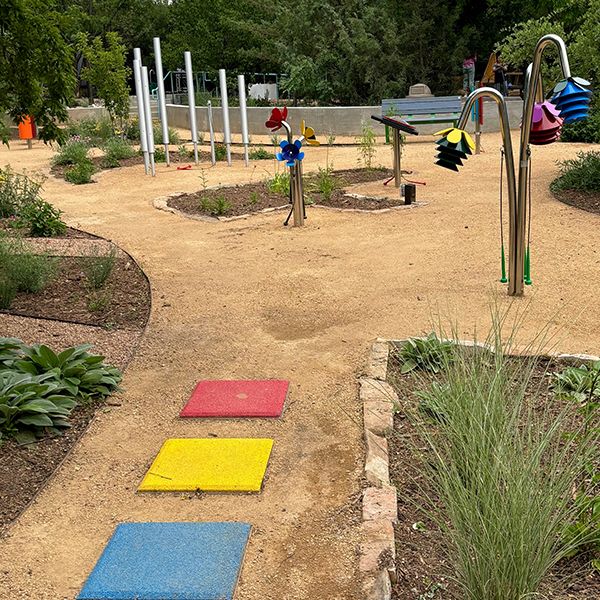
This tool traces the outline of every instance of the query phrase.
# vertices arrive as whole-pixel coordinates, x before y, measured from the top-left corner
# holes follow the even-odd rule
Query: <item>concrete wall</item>
[[[339,136],[356,136],[360,134],[361,120],[369,120],[378,135],[383,135],[384,127],[369,118],[373,114],[381,114],[381,106],[358,106],[354,107],[288,107],[288,119],[295,127],[303,119],[312,127],[321,141],[330,133]],[[269,133],[264,124],[271,112],[271,107],[247,107],[249,134],[259,135]],[[189,112],[187,106],[167,104],[167,113],[169,126],[185,129],[189,129]],[[484,100],[484,131],[499,131],[500,127],[497,108],[494,101]],[[507,98],[507,103],[511,127],[517,129],[520,125],[522,103],[519,98]],[[229,111],[231,132],[235,134],[241,133],[240,112],[239,107],[230,107]],[[208,131],[208,119],[206,107],[196,107],[197,124],[199,131]],[[222,133],[223,129],[221,107],[213,107],[214,132]],[[433,125],[418,125],[417,128],[421,134],[431,134],[447,125],[441,124]],[[468,128],[472,129],[473,125],[471,122]]]

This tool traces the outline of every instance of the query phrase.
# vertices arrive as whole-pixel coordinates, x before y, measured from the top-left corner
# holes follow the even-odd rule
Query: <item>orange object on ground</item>
[[[24,140],[30,140],[35,138],[36,134],[36,130],[35,125],[33,120],[30,116],[26,116],[22,122],[18,124],[19,139]]]
[[[189,164],[185,166],[179,166],[178,165],[177,170],[191,170],[192,167],[191,164]]]

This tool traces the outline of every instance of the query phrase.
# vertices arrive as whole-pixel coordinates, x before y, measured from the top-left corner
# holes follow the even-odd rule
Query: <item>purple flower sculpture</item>
[[[293,167],[296,160],[301,161],[304,157],[304,153],[300,151],[302,144],[299,139],[292,143],[283,140],[280,144],[281,151],[276,154],[277,160],[286,162],[286,166]]]

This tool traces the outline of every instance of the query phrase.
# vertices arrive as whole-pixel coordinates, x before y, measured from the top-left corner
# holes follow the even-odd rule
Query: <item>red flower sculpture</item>
[[[288,112],[287,107],[285,107],[281,110],[275,106],[272,111],[270,118],[266,122],[265,124],[267,128],[271,129],[272,133],[278,130],[282,127],[282,121],[286,120]]]

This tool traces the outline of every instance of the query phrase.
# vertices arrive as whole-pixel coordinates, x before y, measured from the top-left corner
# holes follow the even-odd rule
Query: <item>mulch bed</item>
[[[86,257],[61,257],[57,275],[44,289],[37,293],[19,293],[8,310],[0,311],[22,316],[48,318],[62,321],[114,328],[142,329],[148,320],[150,309],[150,292],[149,285],[143,273],[133,260],[126,258],[117,258],[112,272],[102,288],[95,290],[90,289],[84,270],[85,263],[95,259]],[[95,302],[96,306],[90,309],[90,304]]]
[[[418,433],[406,414],[413,411],[417,400],[414,395],[414,391],[423,387],[429,379],[426,375],[401,375],[399,363],[391,355],[388,367],[388,381],[398,393],[400,408],[394,416],[394,433],[388,435],[391,482],[398,489],[398,511],[399,523],[395,525],[397,582],[394,587],[392,598],[396,600],[413,600],[429,598],[439,600],[461,597],[457,586],[452,580],[452,568],[448,558],[449,554],[444,545],[444,538],[437,524],[419,507],[431,506],[425,495],[434,503],[439,502],[436,493],[424,476],[421,460],[415,456],[415,445],[418,441]],[[549,600],[587,600],[600,597],[600,575],[590,568],[590,556],[581,555],[572,559],[563,561],[544,581],[539,591]],[[567,366],[558,362],[542,359],[537,367],[531,382],[532,391],[542,382],[543,390],[539,399],[543,402],[555,402],[553,392],[548,389],[547,370],[553,372]],[[424,451],[425,447],[416,446]]]
[[[288,195],[272,192],[268,188],[266,181],[254,183],[202,190],[193,193],[180,195],[169,198],[168,206],[192,215],[215,216],[215,212],[210,209],[216,200],[224,199],[227,209],[219,213],[219,216],[228,217],[258,212],[265,209],[285,206],[289,201]],[[372,210],[387,208],[403,204],[399,194],[394,194],[395,198],[357,198],[346,193],[343,189],[354,184],[388,179],[393,173],[387,169],[351,169],[332,172],[336,182],[336,188],[327,202],[316,188],[317,177],[313,174],[304,174],[304,191],[307,204],[319,204],[337,208]]]
[[[41,292],[34,294],[19,293],[9,309],[1,312],[18,315],[100,326],[107,329],[116,329],[141,332],[148,320],[151,306],[150,286],[143,272],[130,257],[117,257],[113,270],[101,290],[90,290],[85,273],[85,262],[95,259],[88,257],[59,257],[59,267],[56,277]],[[118,401],[112,397],[105,401],[80,405],[73,412],[70,418],[72,427],[59,436],[42,438],[38,443],[27,446],[18,446],[15,442],[8,440],[0,444],[0,531],[18,517],[36,495],[86,429],[98,409],[110,410],[110,405]],[[97,310],[90,310],[89,303],[96,296],[108,298],[105,306]],[[121,369],[126,364],[118,364]],[[64,348],[53,348],[58,351]]]
[[[27,506],[60,464],[74,444],[79,440],[98,408],[106,405],[99,403],[82,405],[74,409],[70,419],[71,427],[59,436],[45,438],[37,443],[24,447],[12,441],[4,441],[0,447],[0,531],[14,520]]]
[[[560,201],[573,207],[597,214],[600,214],[600,193],[588,192],[580,190],[558,190],[553,192],[554,196]]]

